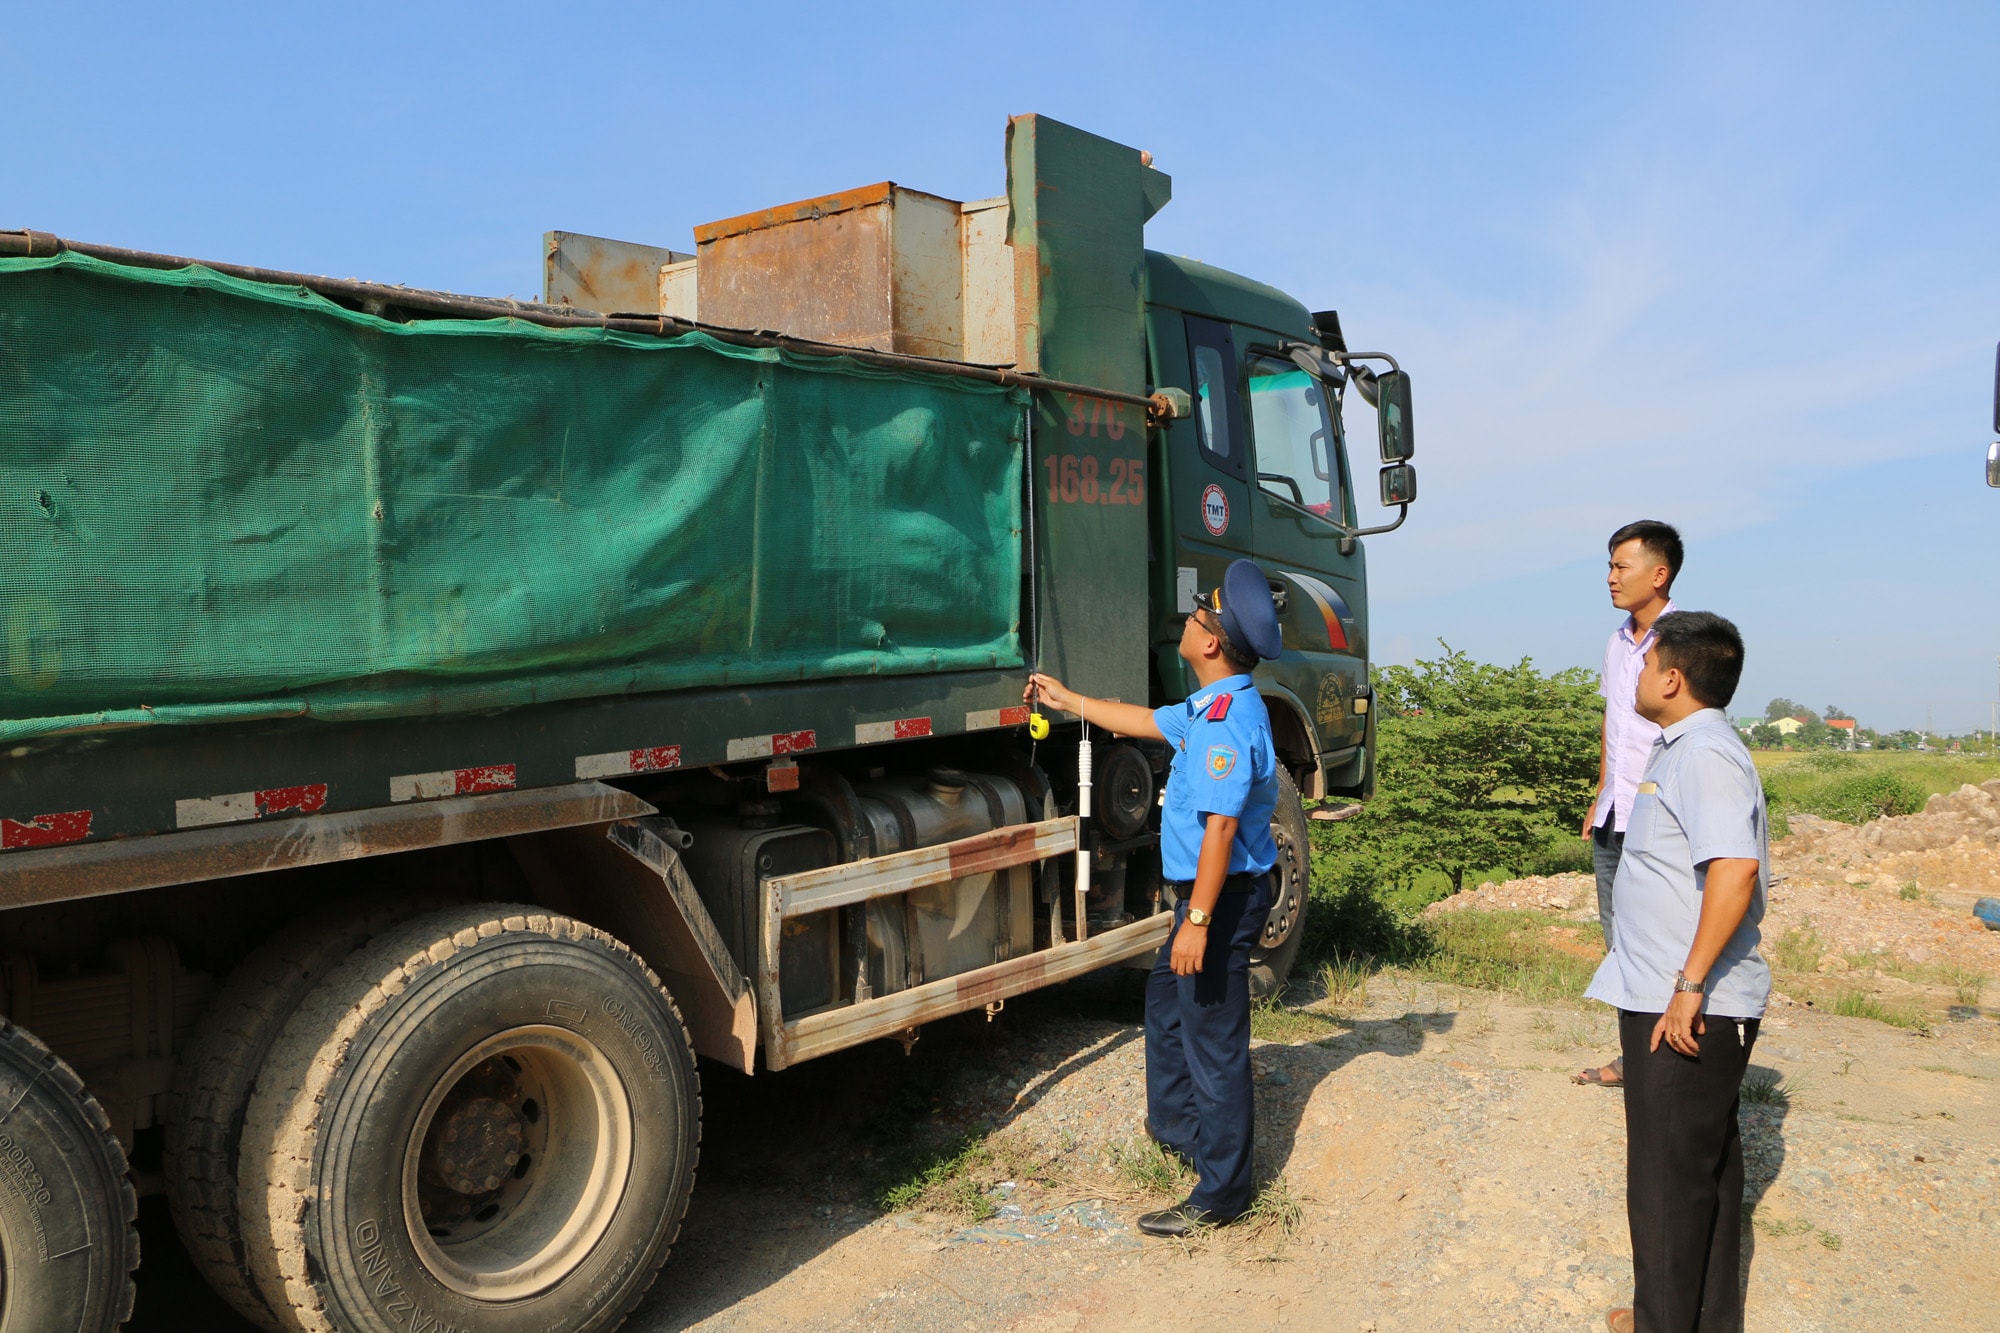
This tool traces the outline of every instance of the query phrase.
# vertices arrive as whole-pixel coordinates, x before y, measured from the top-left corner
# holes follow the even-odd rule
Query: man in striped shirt
[[[1634,695],[1646,652],[1655,643],[1654,622],[1674,608],[1669,592],[1683,560],[1683,542],[1674,527],[1652,519],[1625,524],[1610,536],[1607,581],[1612,605],[1628,614],[1607,641],[1601,680],[1605,704],[1601,749],[1599,792],[1584,823],[1583,836],[1591,841],[1600,919],[1607,949],[1613,944],[1614,924],[1612,894],[1630,811],[1660,728],[1636,712]],[[1588,1068],[1573,1077],[1579,1083],[1618,1085],[1624,1076],[1622,1056],[1601,1067]]]

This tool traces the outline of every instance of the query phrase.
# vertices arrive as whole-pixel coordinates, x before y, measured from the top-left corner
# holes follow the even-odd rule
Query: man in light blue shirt
[[[1619,1009],[1628,1141],[1628,1212],[1635,1276],[1634,1306],[1609,1315],[1611,1329],[1738,1333],[1742,1325],[1739,1254],[1744,1165],[1736,1118],[1739,1088],[1771,988],[1769,969],[1757,953],[1768,879],[1768,837],[1762,787],[1749,754],[1723,712],[1733,696],[1743,663],[1742,639],[1731,622],[1704,611],[1661,615],[1635,691],[1637,712],[1662,728],[1632,805],[1613,891],[1616,930],[1611,949],[1585,994]]]

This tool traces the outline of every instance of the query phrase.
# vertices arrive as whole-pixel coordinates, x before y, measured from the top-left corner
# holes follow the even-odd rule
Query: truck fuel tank
[[[1015,957],[1034,948],[1033,869],[1025,866],[971,875],[894,898],[872,900],[859,911],[866,934],[865,977],[871,993],[879,995]],[[926,774],[877,779],[857,786],[861,806],[873,833],[877,855],[934,845],[1027,821],[1028,797],[1012,779],[939,767]]]

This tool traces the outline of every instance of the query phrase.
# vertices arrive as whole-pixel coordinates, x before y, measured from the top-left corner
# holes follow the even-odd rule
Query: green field
[[[1987,756],[1893,750],[1853,752],[1826,751],[1812,752],[1753,751],[1772,813],[1773,836],[1784,836],[1786,815],[1805,813],[1856,824],[1881,816],[1909,814],[1921,810],[1931,794],[1957,790],[1963,783],[1977,785],[2000,776],[2000,759]]]

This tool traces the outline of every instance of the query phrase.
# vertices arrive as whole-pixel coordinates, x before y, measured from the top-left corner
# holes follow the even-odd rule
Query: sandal
[[[1623,1086],[1623,1060],[1621,1056],[1604,1066],[1585,1069],[1572,1076],[1572,1082],[1581,1085],[1595,1085],[1612,1087]]]

